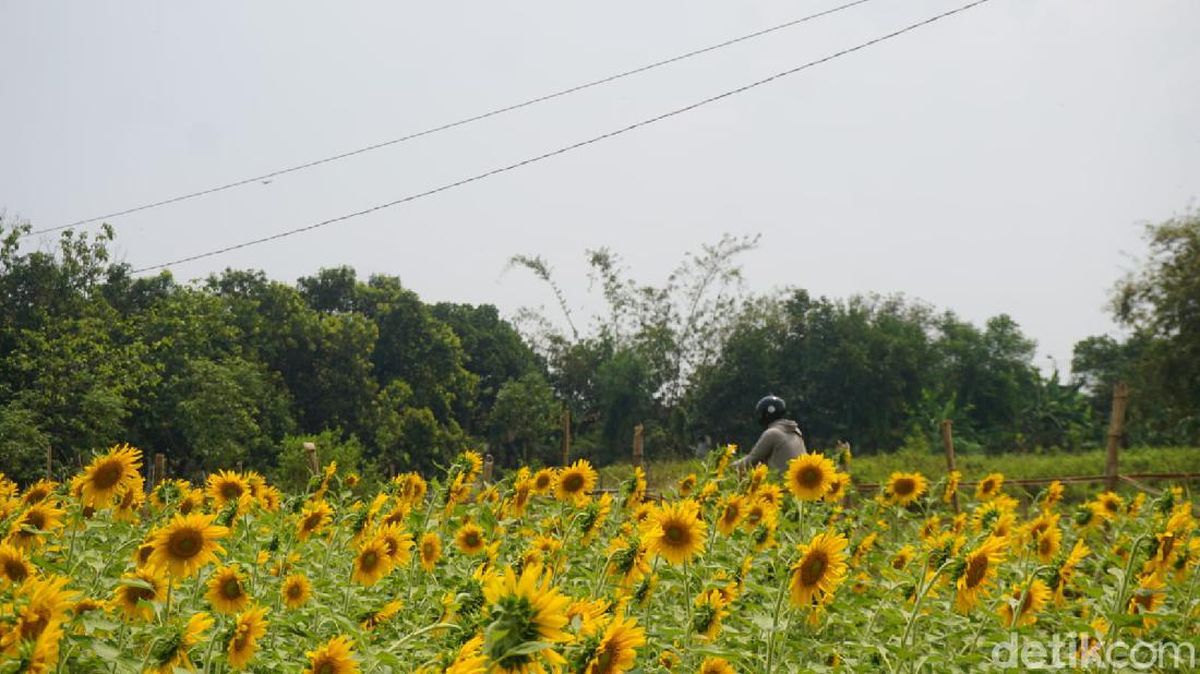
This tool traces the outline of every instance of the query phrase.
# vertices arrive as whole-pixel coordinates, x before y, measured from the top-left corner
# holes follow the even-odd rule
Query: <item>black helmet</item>
[[[772,422],[783,417],[786,411],[786,404],[782,398],[772,395],[768,395],[760,400],[756,406],[756,415],[761,425],[765,427]]]

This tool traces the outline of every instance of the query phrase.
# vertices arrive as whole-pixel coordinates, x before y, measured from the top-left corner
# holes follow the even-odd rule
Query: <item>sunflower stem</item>
[[[687,619],[685,644],[689,645],[689,651],[692,638],[692,628],[693,630],[692,616],[691,576],[692,576],[691,564],[688,560],[684,560],[684,565],[685,585],[684,598],[686,606],[686,613]]]
[[[772,623],[771,630],[768,636],[767,653],[767,661],[766,674],[773,674],[774,654],[774,649],[780,613],[784,596],[787,594],[787,589],[789,577],[786,567],[782,570],[782,582],[778,591],[772,617]]]
[[[1109,615],[1109,628],[1112,632],[1112,640],[1116,637],[1119,631],[1119,627],[1115,621],[1117,615],[1121,613],[1125,602],[1124,597],[1127,587],[1134,560],[1141,545],[1148,534],[1142,534],[1135,539],[1131,546],[1119,589],[1115,596],[1114,604]],[[1115,660],[1109,656],[1106,672],[1112,673]]]
[[[171,604],[173,584],[173,576],[168,575],[168,582],[165,605],[165,617],[164,622],[170,618]]]

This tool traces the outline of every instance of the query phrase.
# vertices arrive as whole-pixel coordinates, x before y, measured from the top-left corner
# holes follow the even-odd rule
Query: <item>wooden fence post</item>
[[[643,425],[639,423],[634,427],[633,444],[633,466],[638,467],[643,467]]]
[[[319,460],[317,456],[315,443],[311,442],[304,442],[303,447],[306,454],[310,469],[313,474],[320,474],[320,467]]]
[[[151,489],[152,490],[165,479],[165,454],[161,453],[156,453],[154,459],[154,471]]]
[[[1122,381],[1116,383],[1113,390],[1112,408],[1107,439],[1106,468],[1105,472],[1107,489],[1111,491],[1116,490],[1118,478],[1118,458],[1119,446],[1124,434],[1125,417],[1127,409],[1129,393],[1127,383]]]
[[[564,409],[561,416],[562,442],[562,466],[569,466],[569,457],[571,445],[571,414],[569,409]]]
[[[956,470],[956,463],[952,433],[952,421],[947,419],[942,421],[940,425],[940,429],[946,458],[948,474]],[[957,515],[960,511],[957,489],[952,498],[952,504]]]
[[[494,458],[492,454],[489,453],[485,455],[483,469],[482,477],[484,485],[489,485],[493,483],[494,467]]]

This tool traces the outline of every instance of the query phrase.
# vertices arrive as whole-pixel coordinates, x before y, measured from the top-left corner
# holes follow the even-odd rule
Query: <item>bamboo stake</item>
[[[643,425],[639,423],[634,427],[633,444],[633,466],[638,467],[643,466]]]
[[[165,480],[166,471],[165,468],[165,454],[161,453],[156,453],[154,459],[154,478],[152,486],[152,490],[160,483]]]
[[[1116,489],[1118,481],[1118,459],[1119,447],[1124,434],[1124,426],[1129,394],[1128,387],[1125,382],[1118,382],[1114,385],[1111,417],[1107,438],[1106,471],[1106,485],[1108,490],[1112,491]]]
[[[306,454],[310,469],[313,474],[320,474],[320,469],[319,460],[317,456],[315,443],[311,442],[304,442],[303,447]]]
[[[483,474],[482,480],[485,485],[489,485],[493,483],[494,465],[494,458],[491,453],[486,454],[484,459]]]
[[[571,414],[569,409],[564,409],[561,417],[562,439],[562,466],[569,466],[569,459],[571,444]]]
[[[956,470],[956,463],[952,432],[952,421],[947,419],[941,422],[940,429],[946,458],[948,474]],[[954,492],[952,502],[956,514],[960,513],[960,506],[957,491]]]

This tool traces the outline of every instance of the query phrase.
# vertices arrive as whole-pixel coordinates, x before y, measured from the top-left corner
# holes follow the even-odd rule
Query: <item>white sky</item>
[[[793,285],[838,298],[861,292],[903,292],[976,321],[1009,312],[1040,345],[1066,369],[1075,340],[1114,329],[1103,307],[1108,290],[1142,248],[1141,225],[1186,211],[1200,193],[1200,8],[1194,0],[994,0],[966,13],[734,98],[588,148],[466,187],[285,240],[177,267],[176,276],[188,280],[228,266],[260,268],[285,282],[335,264],[398,275],[425,299],[497,304],[509,316],[520,306],[553,305],[548,290],[524,273],[500,274],[513,253],[542,254],[553,263],[573,304],[589,309],[583,249],[607,245],[622,254],[642,281],[659,283],[684,254],[727,233],[763,235],[762,247],[744,258],[751,291]],[[157,2],[9,2],[0,7],[0,207],[44,228],[268,171],[391,138],[687,51],[840,4],[839,0],[789,2],[665,1],[467,3]],[[154,264],[365,208],[594,136],[864,41],[964,2],[876,0],[827,18],[540,106],[275,180],[114,220],[118,253],[135,266]]]

